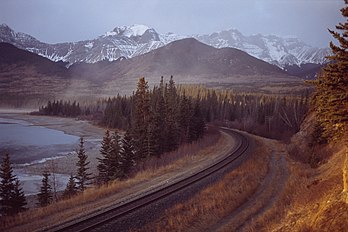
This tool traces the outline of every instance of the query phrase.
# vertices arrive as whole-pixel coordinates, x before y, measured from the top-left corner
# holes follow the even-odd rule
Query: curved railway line
[[[50,231],[54,231],[58,232],[65,231],[92,231],[105,226],[113,221],[123,217],[155,202],[192,185],[204,179],[226,167],[247,156],[247,151],[249,147],[249,139],[244,135],[238,132],[225,128],[221,129],[232,135],[236,141],[236,145],[229,153],[229,155],[224,157],[207,167],[191,175],[154,191],[133,199],[132,200],[108,209],[105,211],[82,219],[78,221],[74,221],[48,229]]]

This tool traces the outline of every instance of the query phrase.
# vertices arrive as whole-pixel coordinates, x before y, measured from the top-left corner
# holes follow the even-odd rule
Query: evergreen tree
[[[0,171],[1,184],[0,185],[0,200],[1,214],[3,215],[7,215],[11,214],[12,210],[12,203],[14,188],[15,190],[14,182],[16,178],[13,174],[13,170],[11,166],[10,161],[9,155],[7,152],[3,158],[3,160]]]
[[[190,142],[189,133],[190,126],[192,114],[192,108],[191,101],[185,94],[181,97],[180,106],[179,122],[180,128],[180,137],[181,143]]]
[[[150,118],[149,92],[148,88],[148,84],[144,77],[139,79],[136,92],[134,98],[134,111],[132,127],[133,133],[133,137],[136,150],[136,155],[137,159],[141,159],[146,158],[148,154],[147,145],[147,139],[148,133],[147,129]]]
[[[120,142],[121,138],[117,132],[116,130],[111,137],[110,155],[107,164],[107,173],[110,180],[114,180],[118,178],[119,168],[119,162],[121,149],[121,145]]]
[[[128,177],[131,171],[133,166],[135,166],[135,150],[133,144],[134,142],[131,136],[131,134],[129,130],[127,130],[122,141],[122,148],[120,153],[119,166],[119,171],[118,176],[120,179],[124,179]]]
[[[69,198],[77,194],[78,190],[76,186],[76,184],[75,179],[73,175],[70,175],[70,177],[65,190],[64,189],[63,197],[65,198]]]
[[[77,153],[78,155],[78,161],[76,164],[78,168],[77,173],[76,180],[77,178],[77,187],[79,191],[83,192],[86,188],[90,179],[91,173],[88,173],[88,166],[90,162],[87,162],[87,156],[85,152],[84,145],[84,141],[82,137],[80,139],[79,149]]]
[[[49,182],[49,177],[50,175],[48,171],[46,170],[45,170],[42,175],[43,175],[42,184],[40,191],[37,196],[38,201],[38,205],[42,207],[49,205],[52,201],[53,199],[53,195],[51,186]]]
[[[21,188],[20,183],[18,179],[15,180],[13,195],[12,198],[12,210],[13,214],[26,210],[25,206],[27,205],[27,204],[23,189]]]
[[[332,55],[327,58],[331,61],[322,71],[315,83],[316,87],[315,97],[314,95],[315,109],[317,114],[317,118],[324,130],[323,135],[326,137],[334,139],[343,138],[347,135],[348,127],[348,19],[343,23],[339,23],[336,27],[337,30],[342,31],[342,34],[341,34],[332,30],[328,30],[337,41],[339,45],[335,45],[332,41],[330,47],[332,51]],[[348,0],[344,0],[346,5],[341,11],[343,17],[348,18]]]
[[[180,144],[180,131],[178,119],[179,115],[179,98],[173,77],[172,75],[170,78],[169,84],[165,86],[164,95],[166,107],[165,106],[166,112],[166,117],[165,121],[166,129],[165,127],[166,147],[166,152],[171,151],[177,149],[179,144]]]
[[[203,137],[205,131],[205,127],[206,127],[200,107],[199,102],[197,99],[194,107],[193,114],[190,120],[189,127],[189,140],[190,142],[195,141]]]
[[[98,158],[99,163],[97,167],[98,171],[98,182],[103,183],[107,183],[109,180],[108,166],[109,166],[108,162],[109,162],[111,150],[111,139],[109,130],[106,130],[105,135],[103,138],[103,142],[102,140],[100,151],[102,158]]]

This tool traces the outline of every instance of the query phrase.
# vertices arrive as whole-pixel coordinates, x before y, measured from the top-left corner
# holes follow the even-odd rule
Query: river
[[[74,169],[76,153],[80,136],[84,137],[86,141],[86,151],[96,153],[99,148],[103,130],[94,127],[87,122],[83,121],[77,121],[73,119],[67,119],[33,116],[22,114],[8,114],[0,113],[0,154],[1,160],[4,153],[9,153],[12,166],[16,175],[19,179],[22,185],[25,194],[28,195],[36,194],[40,189],[42,177],[41,173],[44,168],[50,168],[50,161],[54,161],[57,166],[55,176],[58,190],[64,190],[69,177],[68,173],[74,174],[70,171],[65,171]]]

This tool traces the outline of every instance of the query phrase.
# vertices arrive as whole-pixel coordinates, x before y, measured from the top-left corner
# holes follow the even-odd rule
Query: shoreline
[[[85,141],[85,149],[88,156],[88,160],[90,163],[90,172],[95,175],[97,172],[96,166],[99,155],[100,144],[105,132],[103,128],[93,125],[89,122],[84,120],[77,120],[73,118],[63,118],[51,116],[46,116],[30,115],[28,110],[23,110],[13,111],[7,110],[0,110],[0,118],[5,118],[24,121],[29,123],[29,126],[41,126],[46,128],[60,131],[65,134],[83,137]],[[23,165],[17,164],[13,165],[14,171],[20,175],[21,182],[26,186],[27,193],[34,194],[32,189],[35,189],[40,185],[41,179],[39,181],[38,176],[41,176],[43,171],[48,168],[50,172],[57,174],[57,176],[62,177],[59,184],[61,188],[65,188],[67,177],[76,173],[76,163],[78,159],[76,153],[72,151],[72,153],[60,155],[53,158],[48,156],[43,156],[33,162]],[[59,154],[59,150],[53,146],[49,146],[51,150]],[[76,144],[75,150],[78,148],[78,144]],[[40,151],[40,145],[36,148]]]
[[[104,136],[104,128],[92,124],[88,121],[84,120],[78,120],[74,118],[69,118],[53,116],[33,115],[29,115],[30,112],[25,110],[21,111],[4,111],[0,110],[0,117],[26,121],[30,123],[34,126],[42,126],[47,128],[56,130],[64,132],[66,134],[82,137],[91,138],[99,138]]]

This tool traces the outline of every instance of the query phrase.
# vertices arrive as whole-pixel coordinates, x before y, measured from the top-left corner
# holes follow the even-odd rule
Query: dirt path
[[[223,218],[221,221],[210,228],[209,231],[243,231],[247,230],[247,226],[253,221],[259,217],[272,207],[282,192],[285,186],[288,176],[288,172],[287,163],[284,150],[280,148],[272,151],[271,159],[269,165],[269,170],[267,175],[260,184],[258,189],[244,204],[239,207],[231,214],[227,217]]]

